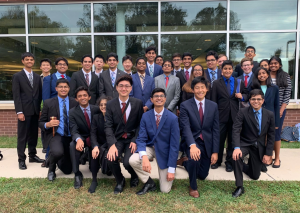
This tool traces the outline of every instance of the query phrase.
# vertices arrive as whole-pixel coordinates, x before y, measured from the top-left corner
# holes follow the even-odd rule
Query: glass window
[[[161,30],[164,31],[207,31],[226,30],[226,23],[227,17],[226,10],[226,1],[209,1],[205,2],[162,2],[161,5],[162,11],[161,16],[162,24]]]
[[[13,100],[12,93],[12,78],[13,74],[22,70],[23,66],[23,65],[21,61],[21,54],[25,52],[26,52],[26,41],[25,37],[0,37],[0,56],[1,54],[0,61],[0,100]]]
[[[297,0],[254,0],[250,1],[238,0],[230,0],[230,30],[281,30],[296,29],[297,19]]]
[[[158,31],[158,2],[151,3],[147,3],[124,3],[94,4],[94,31],[97,32],[143,32]]]
[[[283,70],[289,73],[292,81],[292,98],[294,98],[295,70],[295,61],[296,43],[295,45],[296,37],[296,33],[244,33],[242,34],[230,34],[229,48],[230,52],[230,59],[235,63],[233,64],[238,64],[244,56],[246,47],[251,46],[255,47],[256,51],[256,55],[254,60],[259,62],[263,59],[270,59],[270,57],[275,55],[281,58],[283,66]]]
[[[0,34],[24,34],[25,32],[25,18],[24,5],[16,5],[14,6],[0,6]]]
[[[91,32],[91,13],[90,4],[64,4],[54,5],[28,5],[28,13],[29,33],[38,33],[36,34],[43,33],[84,33]]]
[[[220,54],[226,54],[226,34],[222,34],[216,33],[218,34],[201,34],[179,35],[162,35],[161,42],[161,51],[162,55],[166,58],[171,59],[174,53],[178,53],[183,54],[183,52],[190,52],[193,56],[193,61],[192,66],[199,63],[205,68],[207,67],[205,58],[206,54],[209,50],[213,50]]]

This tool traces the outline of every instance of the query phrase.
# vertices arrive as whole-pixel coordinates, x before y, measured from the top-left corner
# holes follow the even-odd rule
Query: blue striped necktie
[[[63,110],[64,126],[64,136],[68,136],[69,134],[68,122],[68,118],[66,106],[66,101],[67,100],[63,99]]]

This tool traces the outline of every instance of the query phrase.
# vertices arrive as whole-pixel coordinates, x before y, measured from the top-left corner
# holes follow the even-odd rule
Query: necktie
[[[68,118],[66,106],[66,101],[67,100],[63,99],[63,110],[64,126],[64,136],[68,136],[69,135],[69,131]]]
[[[260,132],[259,121],[258,116],[259,112],[257,111],[255,111],[255,117],[257,124],[256,122],[257,131],[258,129],[258,133],[260,136]]]
[[[90,126],[91,128],[90,124],[90,120],[88,115],[86,111],[86,109],[84,109],[84,116],[86,120],[89,130],[90,130]],[[90,137],[88,137],[87,139],[86,137],[86,142],[89,147],[91,146]]]
[[[189,79],[189,72],[187,71],[185,71],[185,75],[187,82]]]
[[[63,75],[61,75],[61,78],[65,78],[65,76]]]
[[[85,74],[87,86],[89,86],[89,74]]]
[[[157,119],[156,120],[156,125],[158,129],[159,126],[161,115],[157,114],[156,115]]]
[[[211,86],[212,86],[214,81],[216,80],[215,75],[216,71],[211,71],[212,78],[211,79]]]
[[[33,76],[31,72],[29,75],[29,79],[31,87],[33,88]]]
[[[199,105],[200,105],[199,109],[199,113],[201,124],[201,128],[203,124],[203,113],[202,102],[200,102]],[[203,137],[201,132],[200,135],[200,137],[203,141]]]
[[[145,81],[145,76],[144,75],[140,75],[141,82],[142,88],[143,89]]]
[[[248,81],[249,80],[247,80],[249,76],[247,75],[245,75],[245,82],[244,80],[245,87],[247,87]]]
[[[114,73],[112,72],[111,73],[111,77],[112,85],[114,88],[115,80]]]
[[[126,124],[126,120],[127,122],[126,117],[126,112],[124,113],[126,107],[126,103],[122,103],[122,111],[124,123]],[[121,137],[126,139],[127,137],[127,133],[126,132],[122,135],[123,136]]]
[[[154,69],[153,70],[153,65],[151,65],[149,66],[150,70],[150,76],[153,77]]]
[[[169,78],[167,75],[166,80],[166,85],[165,85],[167,89]]]
[[[230,97],[231,93],[231,88],[230,83],[230,79],[226,79],[227,83],[227,91]]]

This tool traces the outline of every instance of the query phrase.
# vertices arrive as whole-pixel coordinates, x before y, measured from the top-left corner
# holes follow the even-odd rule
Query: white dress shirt
[[[190,72],[189,73],[189,78],[191,75],[192,67],[191,67],[187,70],[184,68],[184,75],[186,71]]]
[[[96,71],[92,71],[99,77],[100,75],[103,71],[103,68],[98,74]]]
[[[88,72],[85,72],[82,68],[83,75],[84,73],[84,77],[86,80],[86,74],[90,75],[89,76],[89,84],[90,86],[92,76],[91,73],[91,71],[87,73]]]
[[[129,103],[127,108],[126,111],[126,121],[128,121],[128,118],[130,114],[131,108],[131,104]],[[123,104],[124,102],[123,102],[119,99],[119,101],[121,109],[123,108],[122,102]],[[125,102],[127,105],[128,100],[129,102],[129,97]]]
[[[203,113],[204,116],[205,108],[205,98],[201,101],[199,101],[194,97],[194,99],[197,105],[198,111],[199,111],[200,106],[200,102],[202,103],[202,107]],[[190,146],[195,144],[196,143],[192,143]]]

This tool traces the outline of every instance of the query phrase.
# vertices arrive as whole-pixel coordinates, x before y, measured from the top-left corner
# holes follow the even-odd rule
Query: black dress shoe
[[[122,192],[124,187],[125,187],[125,178],[123,178],[122,182],[119,184],[117,184],[114,190],[114,194],[118,194]]]
[[[75,176],[74,180],[75,178],[74,183],[74,188],[77,189],[78,189],[83,186],[82,179],[83,181],[83,175],[77,175],[79,176]]]
[[[277,165],[273,164],[272,167],[275,168],[280,168],[281,164],[281,159],[279,165]]]
[[[48,180],[50,181],[54,181],[56,177],[56,176],[55,172],[48,172]]]
[[[31,163],[35,162],[38,163],[42,163],[46,160],[42,159],[39,158],[39,157],[35,155],[36,156],[30,157],[29,158],[29,162]]]
[[[226,172],[232,172],[233,170],[233,168],[231,164],[227,163],[226,166]]]
[[[157,190],[156,189],[156,184],[154,183],[146,183],[141,190],[136,193],[138,195],[143,195],[147,193],[148,192]]]
[[[217,162],[216,164],[212,164],[211,167],[211,169],[216,169],[220,166]]]
[[[237,187],[235,191],[232,193],[232,197],[237,197],[241,196],[244,192],[244,187]]]
[[[49,160],[49,156],[41,165],[41,167],[45,168],[49,168],[50,161]]]
[[[266,166],[269,164],[262,164],[261,168],[261,172],[267,172],[268,170]]]
[[[47,153],[47,149],[42,149],[42,153]]]
[[[89,193],[94,193],[98,185],[96,181],[95,183],[94,180],[91,184],[90,188],[88,190]]]
[[[137,177],[135,178],[131,178],[130,182],[130,186],[131,188],[136,187],[138,186],[139,182],[139,178]]]
[[[26,163],[25,165],[25,161],[20,161],[19,164],[19,169],[22,170],[26,170],[27,168]]]

